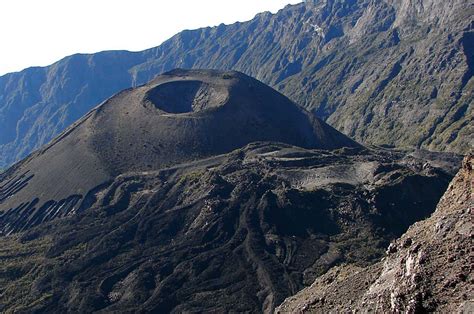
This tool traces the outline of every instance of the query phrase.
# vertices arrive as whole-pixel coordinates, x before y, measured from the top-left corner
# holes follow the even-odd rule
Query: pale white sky
[[[286,5],[302,2],[301,0],[175,0],[168,1],[150,0],[0,0],[0,75],[10,72],[18,71],[30,66],[45,66],[73,53],[90,53],[99,51],[120,49],[136,51],[154,47],[181,30],[217,25],[221,23],[230,24],[237,21],[245,21],[254,17],[257,13],[265,11],[275,12]]]

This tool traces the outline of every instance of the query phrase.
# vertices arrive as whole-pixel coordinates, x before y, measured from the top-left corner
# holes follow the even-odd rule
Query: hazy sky
[[[78,52],[89,53],[104,50],[122,49],[136,51],[156,46],[182,29],[193,29],[206,26],[213,26],[223,23],[228,24],[238,21],[247,21],[260,12],[267,11],[275,12],[287,4],[302,2],[301,0],[175,0],[168,1],[146,0],[0,0],[0,75],[10,72],[17,71],[30,66],[42,66],[50,64],[64,57]]]

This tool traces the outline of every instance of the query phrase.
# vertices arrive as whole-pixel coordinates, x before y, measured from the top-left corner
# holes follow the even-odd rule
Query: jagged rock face
[[[44,144],[102,100],[124,88],[145,83],[158,74],[176,68],[212,68],[237,70],[257,78],[272,86],[349,136],[365,143],[428,148],[438,150],[465,152],[472,146],[473,122],[473,22],[474,8],[469,0],[436,1],[432,0],[388,0],[384,1],[356,0],[332,0],[328,1],[312,1],[287,7],[276,14],[262,13],[249,22],[181,32],[158,47],[138,53],[114,52],[69,57],[47,68],[35,68],[0,77],[0,167],[12,163]]]
[[[474,242],[473,214],[474,198],[473,190],[474,184],[474,159],[472,155],[465,157],[462,168],[450,184],[446,192],[440,201],[435,212],[430,218],[414,224],[402,237],[390,244],[387,250],[387,256],[380,262],[366,269],[351,265],[335,268],[315,281],[311,286],[288,299],[278,308],[276,312],[326,312],[331,311],[344,312],[348,311],[410,313],[434,312],[447,313],[471,313],[474,308],[473,264],[472,257]]]
[[[0,179],[0,231],[5,234],[21,230],[44,221],[73,214],[82,207],[83,199],[90,190],[124,173],[135,171],[150,171],[186,162],[226,153],[256,141],[274,141],[310,148],[332,149],[344,147],[359,147],[360,145],[343,135],[301,108],[279,93],[258,81],[238,72],[224,72],[205,70],[176,70],[160,76],[146,85],[120,92],[93,110],[49,144],[5,173]]]
[[[398,240],[389,246],[387,259],[383,262],[383,268],[379,277],[362,297],[361,306],[389,310],[396,312],[455,312],[468,313],[474,311],[474,264],[472,259],[474,244],[474,227],[473,223],[474,195],[474,156],[465,157],[461,170],[452,181],[437,207],[436,211],[429,219],[415,224]]]
[[[421,159],[405,158],[404,154],[390,151],[369,151],[360,148],[342,149],[330,151],[305,149],[283,144],[257,142],[231,153],[156,171],[134,172],[118,176],[109,182],[91,190],[84,199],[82,208],[77,214],[32,226],[25,232],[0,238],[2,249],[0,253],[0,300],[3,310],[52,312],[135,311],[166,312],[270,312],[287,297],[293,294],[335,265],[342,263],[370,264],[379,259],[391,239],[398,236],[414,222],[430,214],[451,177],[438,169],[429,166]]]

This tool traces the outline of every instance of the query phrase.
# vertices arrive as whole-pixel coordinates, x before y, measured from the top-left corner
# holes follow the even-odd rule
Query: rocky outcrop
[[[237,70],[257,78],[275,88],[331,124],[337,129],[361,142],[402,147],[418,147],[438,150],[466,152],[472,144],[473,122],[473,7],[468,0],[435,1],[395,0],[376,1],[364,0],[351,1],[333,0],[310,1],[287,7],[276,14],[264,13],[247,22],[182,32],[155,48],[138,53],[120,52],[107,52],[91,55],[74,55],[46,68],[34,68],[0,77],[0,167],[5,167],[46,143],[98,103],[124,88],[145,83],[158,74],[176,68],[209,68]]]
[[[464,159],[462,168],[453,180],[439,203],[435,212],[430,218],[414,224],[403,236],[389,245],[384,260],[368,268],[364,268],[348,265],[336,268],[316,280],[311,287],[305,289],[287,300],[278,308],[276,312],[320,312],[337,311],[415,313],[428,312],[457,313],[471,313],[474,308],[473,260],[474,234],[473,222],[474,198],[473,190],[474,184],[474,157],[470,155]]]
[[[387,252],[388,256],[383,263],[383,268],[379,277],[369,289],[362,299],[360,305],[376,309],[389,309],[395,312],[457,312],[468,313],[474,310],[474,261],[472,260],[474,244],[474,227],[473,223],[474,213],[474,156],[465,157],[462,168],[451,183],[439,204],[436,211],[429,219],[415,224],[398,240],[389,246]]]

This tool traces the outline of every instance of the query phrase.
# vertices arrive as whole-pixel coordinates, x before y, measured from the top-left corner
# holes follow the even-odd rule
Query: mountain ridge
[[[465,152],[472,146],[473,54],[472,40],[474,23],[470,22],[474,10],[468,1],[458,0],[440,3],[426,0],[420,2],[405,0],[372,2],[367,0],[352,1],[314,1],[286,7],[275,14],[265,13],[259,14],[251,21],[181,32],[157,47],[140,52],[104,52],[92,55],[75,55],[44,69],[34,69],[0,77],[0,160],[4,167],[44,144],[98,103],[119,90],[147,82],[156,75],[176,67],[191,68],[216,68],[241,71],[268,84],[319,116],[344,133],[360,141],[371,144]],[[413,132],[404,132],[409,127]]]

